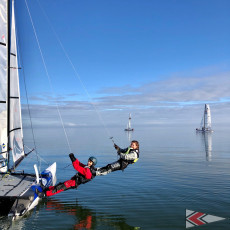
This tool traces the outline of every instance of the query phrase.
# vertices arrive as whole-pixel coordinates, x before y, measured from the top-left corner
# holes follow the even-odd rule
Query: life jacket
[[[73,178],[72,176],[72,179],[77,181],[76,182],[77,185],[84,184],[92,180],[96,175],[96,170],[94,166],[92,165],[91,167],[85,166],[85,168],[89,168],[91,172],[92,176],[91,179],[86,179],[84,175],[78,172]]]
[[[132,148],[128,147],[126,152],[123,153],[125,154],[129,154],[131,150],[132,151],[133,151],[137,153],[137,158],[134,160],[126,160],[129,164],[133,164],[137,162],[139,158],[139,150],[135,149],[130,149]]]

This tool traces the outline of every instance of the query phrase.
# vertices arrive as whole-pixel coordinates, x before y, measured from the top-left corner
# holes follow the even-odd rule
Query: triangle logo
[[[207,214],[200,212],[198,212],[186,209],[186,228],[189,228],[199,226],[210,223],[218,221],[224,220],[227,218],[224,218],[212,215]]]

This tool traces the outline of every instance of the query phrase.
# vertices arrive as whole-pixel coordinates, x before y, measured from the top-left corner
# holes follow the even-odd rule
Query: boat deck
[[[35,180],[35,176],[31,175],[23,174],[0,174],[0,198],[1,196],[8,197],[15,197],[22,196],[31,186]]]

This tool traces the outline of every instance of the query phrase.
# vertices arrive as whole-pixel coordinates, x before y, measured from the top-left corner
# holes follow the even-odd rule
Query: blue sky
[[[191,123],[199,125],[203,109],[205,103],[210,103],[212,114],[216,122],[229,122],[230,80],[230,1],[226,0],[160,0],[146,0],[142,1],[130,0],[99,0],[95,1],[61,0],[49,1],[43,0],[37,1],[33,0],[28,3],[43,55],[52,84],[52,90],[49,84],[35,39],[24,1],[16,1],[18,24],[21,48],[30,102],[37,119],[40,113],[42,121],[45,117],[49,120],[56,113],[52,105],[55,100],[59,103],[66,126],[95,125],[94,113],[89,101],[93,101],[107,124],[116,125],[126,121],[130,111],[133,115],[133,122],[140,125],[145,125],[180,123]],[[77,73],[74,70],[63,52],[59,40],[63,46]],[[79,81],[79,76],[91,98],[90,99]]]

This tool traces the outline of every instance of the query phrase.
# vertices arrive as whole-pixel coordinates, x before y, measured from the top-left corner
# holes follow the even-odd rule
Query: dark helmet
[[[93,165],[96,165],[97,163],[97,159],[95,157],[91,156],[91,158],[90,156],[88,160],[93,162]]]

